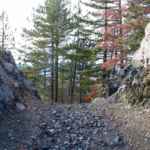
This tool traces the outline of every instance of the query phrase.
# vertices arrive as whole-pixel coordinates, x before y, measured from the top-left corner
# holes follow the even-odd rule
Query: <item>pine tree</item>
[[[103,46],[99,46],[99,44],[98,43],[102,43],[100,41],[104,40],[103,41],[105,44],[107,40],[108,28],[109,24],[113,22],[113,20],[109,20],[108,17],[108,11],[116,6],[113,5],[114,1],[112,0],[90,0],[89,3],[84,3],[84,4],[93,9],[94,9],[94,12],[90,13],[93,19],[94,16],[94,23],[91,24],[94,24],[95,30],[95,31],[100,30],[103,28],[104,28],[104,33],[102,33],[100,32],[99,42],[96,44],[98,45],[97,46],[101,48]],[[107,59],[108,52],[108,48],[106,46],[105,48],[103,47],[104,50],[103,55],[103,61],[105,62]],[[105,34],[103,37],[103,39],[102,39],[102,35]]]
[[[51,0],[47,0],[44,6],[41,6],[37,9],[33,19],[34,27],[31,31],[26,30],[25,32],[29,35],[34,38],[33,44],[35,47],[35,48],[48,50],[47,51],[47,53],[50,57],[49,59],[51,62],[51,98],[53,101],[54,97],[54,92],[55,94],[55,102],[58,102],[58,80],[58,75],[59,69],[58,71],[59,63],[59,50],[61,46],[61,44],[64,40],[68,32],[68,13],[65,2],[62,0],[54,0],[56,1]],[[54,79],[55,76],[55,81]]]
[[[95,36],[96,38],[96,33],[94,32],[92,27],[89,28],[89,22],[87,18],[86,17],[88,16],[84,16],[81,10],[82,4],[80,0],[78,1],[77,2],[77,7],[75,12],[76,13],[72,15],[71,24],[73,24],[72,27],[72,33],[71,35],[73,39],[74,39],[70,45],[70,49],[71,53],[67,54],[71,62],[70,67],[71,65],[70,74],[70,95],[71,103],[74,99],[75,93],[78,91],[80,102],[82,101],[83,88],[82,79],[83,81],[83,74],[86,68],[87,64],[90,64],[91,61],[93,61],[92,57],[95,56],[94,58],[96,58],[96,55],[93,55],[96,53],[95,44],[96,46],[96,41]],[[88,80],[89,79],[85,79],[84,77],[84,80]],[[91,21],[90,24],[91,26]]]

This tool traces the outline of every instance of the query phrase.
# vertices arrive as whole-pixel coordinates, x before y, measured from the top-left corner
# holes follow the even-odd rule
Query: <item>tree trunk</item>
[[[76,73],[77,67],[77,62],[75,60],[74,67],[73,74],[72,78],[73,76],[72,81],[71,92],[71,96],[70,99],[71,97],[70,102],[72,103],[74,99],[74,95],[75,87]]]
[[[55,65],[55,101],[57,104],[58,100],[58,53],[56,48],[56,52]]]
[[[80,103],[82,103],[82,90],[81,86],[82,76],[80,72],[80,93],[79,91],[80,97]]]
[[[63,86],[61,87],[61,102],[63,103],[64,102],[64,72],[63,72],[63,68],[62,68],[62,79],[61,79],[61,85]],[[63,67],[63,66],[62,66]]]
[[[47,89],[47,73],[46,75],[47,71],[45,69],[44,71],[44,81],[43,85],[44,83],[44,88]]]
[[[103,62],[106,62],[107,60],[107,50],[105,48],[103,56]]]
[[[53,104],[54,98],[54,47],[52,42],[51,56],[51,98]]]
[[[119,14],[120,18],[119,22],[120,26],[122,26],[122,5],[121,0],[119,0],[119,7],[118,5],[119,9]],[[123,45],[120,46],[120,51],[121,63],[123,63],[124,55]],[[123,37],[123,33],[122,28],[120,28],[120,34],[121,40]]]
[[[80,62],[81,66],[80,67],[80,94],[79,92],[80,96],[80,103],[82,103],[82,99],[83,91],[81,82],[83,79],[82,72],[84,71],[85,67],[85,63],[84,62]]]
[[[74,61],[72,59],[70,66],[70,76],[69,85],[68,94],[70,102],[72,103],[72,98],[71,100],[72,95],[71,97],[72,93],[71,90],[72,92],[73,79],[73,75],[74,65]],[[69,102],[68,101],[68,103],[69,103]]]
[[[108,7],[107,2],[108,4],[107,0],[105,2],[105,29],[104,38],[104,42],[107,42],[107,38],[108,34],[107,36],[108,22],[107,15]],[[106,47],[104,51],[103,62],[105,62],[107,61],[107,49]]]
[[[2,18],[2,51],[4,51],[5,50],[5,22],[4,22],[4,16],[3,16],[3,18]],[[4,15],[4,14],[3,14]]]

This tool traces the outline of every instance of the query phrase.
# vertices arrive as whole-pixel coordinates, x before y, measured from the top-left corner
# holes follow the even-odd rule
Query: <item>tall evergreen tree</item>
[[[88,15],[92,16],[89,18],[94,18],[94,23],[90,22],[93,24],[94,24],[95,30],[96,31],[100,30],[100,29],[104,28],[104,33],[99,32],[100,34],[99,41],[98,43],[103,40],[105,43],[108,39],[107,40],[108,31],[108,27],[115,21],[111,19],[110,21],[108,18],[108,11],[113,8],[117,6],[115,4],[114,6],[114,1],[112,0],[91,0],[87,3],[88,2],[83,2],[84,4],[94,10],[93,11],[93,12]],[[103,55],[103,61],[105,62],[107,59],[108,52],[108,48],[104,48]],[[102,36],[104,34],[106,35],[104,35],[102,39]],[[99,46],[99,44],[96,45]]]
[[[77,91],[77,90],[74,89],[78,89],[78,93],[78,94],[80,98],[80,103],[82,100],[82,93],[83,89],[82,80],[83,80],[82,75],[87,65],[88,64],[92,61],[93,61],[92,57],[95,53],[96,50],[94,49],[96,44],[96,38],[95,40],[96,34],[93,30],[92,26],[89,27],[89,23],[91,26],[91,22],[89,22],[86,15],[84,15],[81,9],[83,4],[82,4],[80,0],[78,0],[76,6],[76,10],[74,14],[72,14],[71,24],[73,24],[72,27],[72,33],[71,35],[73,40],[70,48],[71,54],[70,51],[68,55],[71,61],[71,65],[70,84],[70,98],[72,102]],[[96,54],[95,57],[93,58],[96,58]],[[89,55],[86,54],[89,53]],[[78,84],[78,88],[77,86]]]
[[[68,26],[68,13],[65,1],[61,0],[46,0],[44,6],[41,6],[37,9],[33,19],[34,27],[31,31],[26,30],[25,32],[29,35],[33,37],[33,44],[36,48],[49,50],[48,53],[49,56],[50,54],[51,68],[51,95],[52,101],[54,98],[54,92],[55,94],[55,102],[59,101],[58,100],[58,75],[59,69],[58,71],[59,63],[59,50],[63,41],[64,41],[66,34],[67,36]],[[54,79],[55,76],[55,81]]]

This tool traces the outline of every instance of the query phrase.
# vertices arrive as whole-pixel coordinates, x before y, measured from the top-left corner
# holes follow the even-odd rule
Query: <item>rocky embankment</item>
[[[10,52],[1,52],[0,57],[0,113],[7,111],[9,111],[12,109],[22,110],[26,109],[26,108],[31,101],[39,99],[39,97],[36,90],[30,81],[27,80],[23,74],[17,67],[13,58]]]

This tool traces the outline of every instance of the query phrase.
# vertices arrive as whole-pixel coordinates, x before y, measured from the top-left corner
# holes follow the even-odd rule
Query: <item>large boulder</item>
[[[18,69],[12,56],[10,52],[6,51],[7,52],[1,52],[0,57],[0,112],[2,112],[6,110],[15,109],[17,109],[22,108],[19,110],[23,110],[23,108],[27,107],[30,105],[31,101],[38,100],[40,99],[37,92],[32,83],[33,82],[28,81],[22,72]],[[22,106],[23,107],[18,107],[18,106]]]

